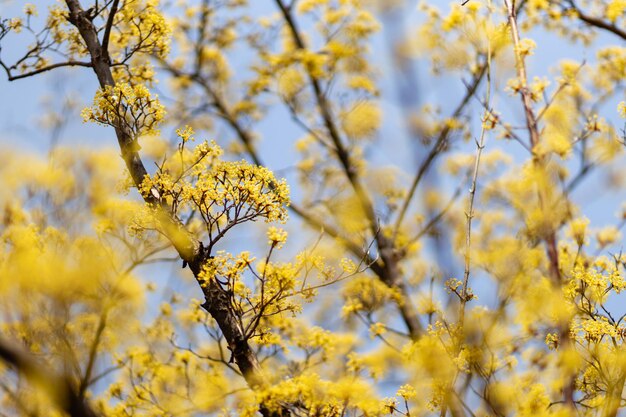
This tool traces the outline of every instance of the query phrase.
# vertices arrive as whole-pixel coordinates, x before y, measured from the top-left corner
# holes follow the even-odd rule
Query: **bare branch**
[[[117,11],[119,0],[114,0],[111,6],[107,20],[103,36],[102,45],[102,50],[104,51],[106,59],[110,62],[110,58],[108,48],[110,37],[111,31],[113,24],[115,15]]]
[[[433,146],[418,168],[402,206],[394,226],[394,234],[397,234],[407,213],[408,208],[423,177],[438,155],[441,154],[443,148],[447,142],[451,131],[450,127],[447,125],[442,129]],[[462,113],[477,89],[486,71],[486,65],[483,65],[474,79],[471,85],[467,89],[466,93],[456,108],[451,117],[455,118],[459,117]]]
[[[65,62],[54,64],[18,75],[12,75],[11,68],[7,67],[2,61],[0,64],[4,69],[7,75],[9,81],[13,81],[29,77],[49,71],[62,67],[72,67],[76,66],[92,68],[91,62],[73,61]]]
[[[471,265],[471,242],[472,222],[474,215],[474,201],[475,197],[481,156],[485,145],[486,128],[485,125],[492,116],[490,107],[491,97],[491,42],[487,41],[488,49],[486,68],[486,73],[487,83],[485,97],[485,102],[486,108],[482,120],[480,139],[476,141],[476,154],[473,174],[469,191],[469,195],[466,216],[466,239],[464,261],[464,273],[463,284],[460,296],[459,322],[462,327],[464,323],[466,303],[472,298],[469,292],[469,281]]]
[[[28,352],[6,340],[0,338],[0,358],[19,372],[23,374],[34,383],[41,386],[58,406],[72,417],[97,417],[97,415],[85,401],[78,391],[77,392],[70,380],[65,376],[59,376],[41,364]]]

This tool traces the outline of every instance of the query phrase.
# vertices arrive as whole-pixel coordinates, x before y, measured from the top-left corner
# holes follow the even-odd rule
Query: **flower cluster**
[[[287,218],[286,206],[289,202],[289,188],[284,180],[277,180],[271,171],[266,168],[250,164],[244,161],[220,161],[214,158],[222,151],[215,145],[209,145],[205,142],[197,147],[190,154],[198,158],[189,166],[177,167],[167,163],[155,175],[147,175],[141,185],[140,190],[144,195],[157,195],[162,202],[167,202],[173,213],[181,217],[186,217],[193,211],[197,211],[202,217],[205,229],[212,243],[220,239],[234,225],[262,218],[267,222],[279,221],[284,222]],[[171,172],[167,167],[173,167]]]
[[[157,96],[152,96],[143,83],[132,86],[127,83],[119,83],[114,86],[107,86],[98,90],[95,95],[93,107],[83,109],[82,116],[85,122],[91,121],[117,128],[126,129],[132,133],[134,140],[142,135],[158,133],[158,127],[165,114],[164,108],[160,103]]]
[[[346,315],[355,314],[359,312],[371,313],[382,308],[388,303],[393,301],[400,302],[401,296],[397,289],[391,288],[379,281],[368,277],[356,277],[348,282],[344,289],[343,295],[346,301],[343,307],[343,313]]]
[[[137,52],[148,55],[153,55],[162,58],[166,56],[169,51],[170,37],[171,30],[165,18],[159,9],[159,0],[135,0],[124,2],[117,15],[119,20],[114,27],[115,31],[111,35],[111,44],[115,46],[116,51],[113,55],[120,55],[120,58],[125,58]]]

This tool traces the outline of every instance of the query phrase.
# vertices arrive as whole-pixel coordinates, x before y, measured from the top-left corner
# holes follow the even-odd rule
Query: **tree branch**
[[[403,203],[397,219],[394,226],[394,235],[398,232],[406,215],[409,206],[415,194],[417,188],[428,169],[440,153],[448,138],[451,130],[447,124],[442,130],[430,151],[418,168],[413,180],[409,188],[409,191]],[[476,91],[486,71],[486,64],[481,67],[479,72],[474,78],[473,82],[467,89],[466,93],[456,108],[451,117],[456,118],[460,116],[472,97]]]
[[[520,52],[520,40],[515,8],[514,5],[514,0],[504,0],[505,5],[508,13],[508,19],[515,51],[517,73],[522,87],[520,93],[525,114],[527,129],[529,130],[531,150],[535,152],[540,139],[540,135],[536,117],[533,110],[531,102],[530,91],[527,84],[527,78],[524,59]],[[546,252],[549,262],[549,272],[554,283],[561,284],[562,278],[559,265],[559,254],[557,246],[557,238],[555,230],[551,230],[544,239],[546,247]],[[563,394],[564,401],[570,409],[575,410],[575,405],[574,396],[576,389],[576,379],[573,375],[564,383]],[[570,324],[566,323],[559,326],[558,332],[560,340],[563,340],[563,348],[576,342],[571,339],[569,325]],[[540,209],[545,210],[544,196],[542,190],[538,189],[538,194]],[[533,164],[539,164],[544,163],[545,158],[535,154],[533,158]]]
[[[472,222],[474,215],[474,203],[479,171],[480,161],[485,144],[485,139],[486,131],[485,124],[492,115],[492,111],[490,107],[491,97],[491,45],[490,40],[487,41],[488,47],[486,70],[487,83],[485,97],[486,108],[483,114],[480,139],[476,141],[476,154],[473,174],[469,192],[469,196],[466,214],[466,236],[464,260],[464,276],[460,299],[459,322],[462,327],[464,323],[466,303],[472,298],[469,292],[469,281],[471,265],[471,244]]]
[[[599,18],[588,15],[581,9],[571,0],[568,1],[568,2],[573,10],[575,10],[579,18],[584,22],[590,25],[607,31],[612,33],[625,40],[626,40],[626,31],[617,27],[613,24],[607,22]]]
[[[9,81],[13,81],[29,77],[49,71],[62,67],[71,67],[75,66],[88,67],[92,67],[91,62],[73,61],[65,62],[54,64],[25,73],[17,75],[11,75],[11,68],[7,67],[5,64],[0,62],[0,64],[4,69],[7,75]]]
[[[412,337],[417,337],[423,330],[418,317],[417,311],[410,300],[408,289],[403,281],[398,264],[402,257],[395,245],[395,240],[379,232],[379,225],[372,201],[365,188],[358,177],[356,169],[350,160],[350,154],[344,145],[337,127],[333,118],[330,106],[323,91],[318,79],[311,73],[307,72],[308,77],[314,93],[316,103],[329,136],[333,144],[335,152],[344,172],[362,207],[367,217],[370,230],[376,240],[380,258],[382,262],[378,275],[379,279],[389,287],[398,289],[402,295],[402,302],[398,303],[398,307]],[[274,0],[280,10],[297,48],[303,50],[307,49],[289,7],[284,4],[282,0]]]
[[[20,348],[6,340],[0,338],[0,358],[25,376],[34,383],[40,385],[57,405],[60,408],[72,417],[96,417],[98,416],[84,400],[82,396],[76,391],[70,379],[65,376],[58,376],[41,364],[28,352]]]
[[[105,54],[106,59],[110,62],[110,58],[108,48],[110,37],[115,15],[117,11],[119,0],[114,0],[109,13],[106,24],[102,42],[102,48]]]
[[[230,307],[228,296],[213,279],[202,288],[206,301],[203,306],[217,322],[232,351],[234,359],[248,384],[253,389],[264,386],[266,382],[255,354],[249,345],[235,315]],[[209,255],[198,240],[187,231],[179,220],[169,215],[169,211],[155,195],[144,196],[145,201],[156,208],[159,222],[163,228],[163,232],[173,244],[182,259],[188,263],[197,280],[204,262]],[[90,54],[94,70],[102,87],[115,85],[107,55],[98,39],[97,30],[81,6],[79,0],[65,0],[70,13],[69,20],[78,30]],[[147,172],[138,152],[138,147],[132,134],[126,126],[116,126],[115,131],[124,161],[136,186],[140,187]],[[261,413],[266,417],[276,414],[261,406]],[[289,415],[289,410],[285,406],[282,415]]]

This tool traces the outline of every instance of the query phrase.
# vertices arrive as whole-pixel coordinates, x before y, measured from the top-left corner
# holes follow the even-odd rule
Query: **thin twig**
[[[474,215],[474,205],[481,155],[485,146],[486,124],[492,116],[492,110],[490,109],[491,93],[491,41],[488,40],[487,45],[488,51],[487,55],[486,74],[487,83],[486,87],[485,100],[486,109],[483,114],[480,139],[476,141],[476,154],[473,174],[469,192],[468,204],[466,214],[466,240],[464,262],[464,271],[463,286],[461,291],[459,321],[462,327],[464,323],[466,302],[470,299],[468,289],[471,265],[471,242],[472,222]]]
[[[394,234],[397,234],[406,215],[409,206],[415,194],[416,190],[427,170],[441,152],[447,142],[451,129],[447,123],[440,133],[435,143],[428,154],[420,165],[417,170],[406,197],[403,202],[401,209],[394,225]],[[471,85],[467,86],[466,93],[450,118],[456,118],[460,116],[478,87],[485,73],[486,65],[483,65],[478,73],[475,77]]]
[[[421,228],[419,232],[414,235],[409,242],[414,243],[420,240],[424,235],[428,234],[431,230],[447,213],[454,205],[454,204],[461,193],[461,187],[457,188],[447,204],[434,216],[427,222],[425,226]]]
[[[519,80],[521,84],[520,94],[521,94],[527,127],[530,135],[530,140],[531,148],[534,148],[539,142],[539,132],[537,126],[537,121],[532,109],[530,92],[528,85],[526,69],[524,60],[520,53],[521,44],[517,22],[516,10],[514,4],[514,0],[504,0],[508,13],[508,19],[514,45],[517,71]]]
[[[65,62],[59,63],[49,65],[29,72],[17,75],[12,75],[10,68],[6,67],[3,63],[2,66],[5,70],[9,81],[13,81],[29,77],[52,70],[57,68],[64,67],[80,66],[83,67],[92,67],[92,64],[90,62],[76,61],[69,61]]]

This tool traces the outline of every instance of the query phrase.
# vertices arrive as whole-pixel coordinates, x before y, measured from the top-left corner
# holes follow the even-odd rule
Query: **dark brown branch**
[[[106,59],[110,62],[110,58],[108,48],[110,37],[115,15],[117,11],[119,0],[114,0],[109,13],[106,24],[102,42],[102,48],[105,54]]]
[[[196,41],[196,49],[195,47],[196,58],[195,69],[194,74],[199,74],[201,70],[203,62],[203,56],[202,51],[204,44],[209,15],[209,0],[203,0],[201,7],[201,21],[199,22],[198,33],[198,37]]]
[[[58,376],[38,362],[30,353],[3,339],[0,339],[0,358],[6,363],[15,369],[36,384],[40,384],[44,390],[48,393],[57,406],[63,410],[72,417],[97,417],[97,415],[84,400],[74,387],[69,378],[65,376]]]
[[[211,280],[208,285],[201,287],[207,301],[202,305],[216,321],[227,341],[236,363],[249,386],[254,389],[262,386],[266,383],[256,356],[250,347],[236,316],[230,307],[228,296],[215,280]],[[179,220],[170,216],[168,208],[163,206],[157,195],[144,196],[145,202],[157,208],[158,217],[164,233],[170,240],[182,259],[188,263],[195,277],[199,276],[204,262],[209,253],[205,251],[201,243],[186,230]],[[94,70],[102,87],[115,85],[107,55],[98,39],[97,30],[78,0],[65,0],[69,10],[69,20],[78,30],[90,54]],[[124,161],[136,186],[139,187],[148,173],[138,153],[138,146],[128,127],[116,125],[115,130]],[[261,413],[266,417],[275,414],[261,406]],[[282,415],[289,415],[288,409],[284,407]]]
[[[9,81],[13,81],[29,77],[62,67],[71,67],[75,66],[88,67],[92,67],[91,62],[73,61],[65,62],[54,64],[25,73],[17,75],[11,75],[11,69],[3,63],[0,64],[4,69],[7,75]]]
[[[580,20],[586,23],[591,26],[602,29],[614,34],[623,39],[626,40],[626,31],[617,27],[613,24],[607,22],[601,19],[587,14],[581,9],[571,0],[567,2],[570,4],[571,8],[575,10]]]
[[[95,362],[100,345],[103,333],[106,326],[107,314],[106,309],[100,317],[94,338],[89,351],[89,357],[87,366],[84,375],[81,380],[78,391],[78,395],[83,398],[92,378],[92,374],[95,364]]]

